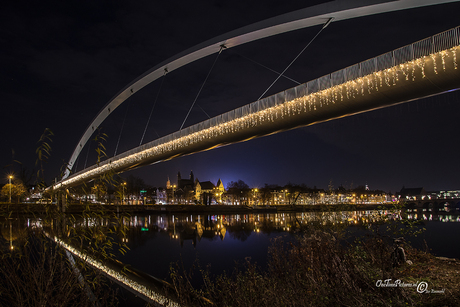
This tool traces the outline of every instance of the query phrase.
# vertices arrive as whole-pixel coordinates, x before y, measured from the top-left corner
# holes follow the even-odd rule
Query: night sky
[[[0,155],[3,183],[11,171],[19,173],[21,161],[23,168],[32,171],[35,167],[37,142],[46,127],[54,131],[52,155],[45,171],[48,182],[59,175],[61,166],[68,161],[82,134],[102,107],[128,83],[160,62],[203,41],[255,22],[303,8],[306,3],[290,1],[8,1],[0,9],[0,94],[2,105],[0,124],[2,133]],[[191,169],[199,180],[216,182],[220,177],[224,184],[241,178],[252,187],[261,187],[265,184],[304,183],[311,187],[326,188],[331,180],[335,187],[342,185],[347,188],[368,184],[370,188],[395,192],[404,187],[423,187],[427,190],[460,189],[460,131],[459,127],[460,95],[459,91],[442,95],[232,145],[172,160],[125,173],[141,177],[151,186],[164,186],[168,177],[175,181],[178,170],[187,178]],[[460,25],[460,2],[360,18],[330,24],[285,74],[302,83]],[[281,72],[322,27],[317,26],[269,38],[223,51],[218,60],[185,125],[189,126],[217,115],[257,100],[277,76],[257,63]],[[161,79],[144,88],[118,108],[102,125],[104,133],[108,134],[107,154],[112,157],[119,137],[118,153],[138,146],[155,100],[156,104],[143,143],[178,130],[216,56],[212,55],[167,74],[160,91]],[[78,161],[78,170],[95,163],[96,157],[93,144],[83,150]],[[282,77],[266,95],[270,95],[297,85]],[[309,6],[325,1],[309,1]]]

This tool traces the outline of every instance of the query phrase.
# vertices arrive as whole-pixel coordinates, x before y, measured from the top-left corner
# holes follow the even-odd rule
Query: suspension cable
[[[154,128],[152,126],[152,129],[157,136],[159,139],[160,137],[160,136]]]
[[[285,78],[297,84],[298,85],[302,84],[301,83],[285,75],[284,75],[277,71],[267,66],[256,61],[233,50],[230,50],[230,51],[239,56],[251,62],[275,73],[280,75]]]
[[[330,24],[333,19],[333,17],[331,17],[323,26],[320,30],[310,41],[301,51],[291,62],[278,76],[272,83],[262,94],[258,99],[259,101],[267,92],[279,79],[289,68],[297,59],[307,48],[323,30]]]
[[[193,107],[203,88],[212,70],[216,63],[219,56],[224,48],[227,48],[223,45],[221,45],[218,54],[213,63],[204,81],[201,86],[199,91],[194,100],[183,122],[179,130],[179,131],[182,130],[183,127]]]
[[[126,119],[130,104],[131,104],[131,99],[128,103],[125,113],[121,128],[117,143],[114,154],[115,157],[117,152],[117,151],[121,137],[124,126]]]
[[[198,104],[197,105],[203,112],[208,118],[209,120],[211,118],[207,112]]]
[[[155,106],[162,88],[164,81],[166,77],[167,72],[168,72],[166,67],[164,70],[163,78],[158,91],[152,107],[148,120],[143,133],[142,137],[140,141],[139,146],[141,146],[147,129]]]

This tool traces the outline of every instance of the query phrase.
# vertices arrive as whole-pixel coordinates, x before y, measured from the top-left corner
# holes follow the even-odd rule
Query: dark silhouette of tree
[[[40,168],[37,172],[37,183],[43,187],[46,187],[45,180],[44,166],[48,161],[51,154],[51,145],[53,133],[49,128],[45,128],[45,129],[38,142],[38,146],[36,150],[37,157],[36,164]]]
[[[150,188],[150,186],[146,184],[142,178],[131,175],[130,175],[125,182],[126,182],[125,197],[128,196],[134,196],[138,198],[138,200],[141,196],[140,190],[146,190]]]
[[[248,195],[250,191],[250,189],[248,185],[242,180],[235,181],[237,182],[232,181],[227,184],[227,195],[231,197],[232,201],[232,204],[234,204],[235,200],[238,200],[239,204],[247,204]]]
[[[286,198],[287,204],[294,205],[296,205],[299,198],[302,194],[312,194],[313,190],[305,185],[306,184],[297,185],[299,184],[293,184],[289,182],[283,189],[286,191]]]
[[[263,205],[268,205],[272,199],[273,197],[272,192],[276,191],[281,190],[281,187],[277,185],[271,184],[265,184],[264,187],[259,189],[259,191],[260,199]]]

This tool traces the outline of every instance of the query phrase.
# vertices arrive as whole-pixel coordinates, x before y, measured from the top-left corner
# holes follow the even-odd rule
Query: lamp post
[[[10,243],[10,249],[13,250],[14,248],[12,244],[12,224],[10,220],[10,241],[9,239]]]
[[[11,180],[13,177],[11,174],[9,177],[9,203],[11,203],[12,188],[11,184]]]

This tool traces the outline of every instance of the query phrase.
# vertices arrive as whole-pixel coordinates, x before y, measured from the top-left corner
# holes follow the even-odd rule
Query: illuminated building
[[[201,182],[195,177],[192,170],[188,179],[183,179],[179,171],[177,177],[177,185],[170,184],[169,177],[166,186],[166,190],[167,198],[166,203],[173,204],[203,204],[208,205],[222,202],[222,194],[226,191],[220,178],[215,186],[211,181],[203,181]]]
[[[214,192],[216,187],[215,187],[213,183],[209,181],[199,182],[197,178],[195,186],[195,197],[197,201],[205,205],[210,205],[212,202],[214,194],[212,193]]]
[[[427,194],[427,193],[423,187],[417,188],[407,188],[403,187],[398,194],[398,198],[401,200],[413,201],[417,200],[421,200],[423,196]]]

